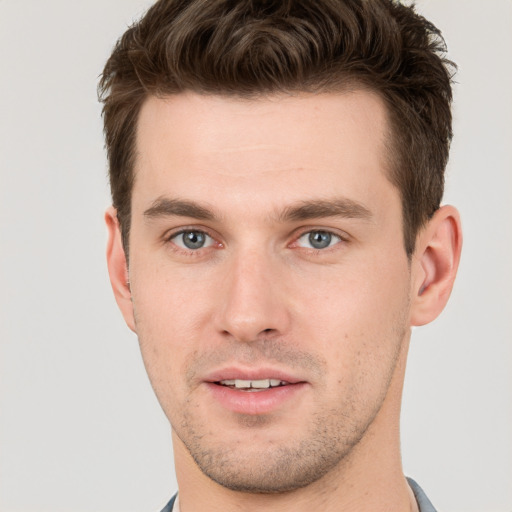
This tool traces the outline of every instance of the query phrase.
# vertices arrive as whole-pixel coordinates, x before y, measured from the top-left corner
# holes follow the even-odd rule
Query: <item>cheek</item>
[[[402,312],[408,297],[409,280],[402,269],[398,270],[391,265],[377,265],[370,261],[368,265],[362,264],[350,268],[326,269],[316,274],[312,274],[298,281],[293,293],[296,297],[300,297],[300,305],[299,316],[319,320],[314,323],[319,328],[331,326],[338,328],[345,326],[348,330],[361,329],[366,330],[373,326],[377,328],[395,320],[396,316],[394,312]]]
[[[205,276],[187,269],[178,271],[164,261],[153,261],[152,264],[144,264],[138,265],[133,261],[130,277],[132,284],[132,294],[137,322],[140,328],[146,333],[151,333],[151,338],[154,343],[169,345],[173,341],[186,340],[198,329],[198,316],[207,308],[210,287]],[[152,261],[148,256],[141,261]]]
[[[204,284],[200,279],[189,279],[179,275],[174,275],[166,270],[164,266],[139,267],[132,261],[131,280],[133,301],[137,334],[144,363],[153,387],[165,411],[173,410],[163,404],[169,403],[182,393],[175,393],[184,386],[182,377],[186,372],[186,361],[198,348],[198,340],[205,339],[204,330],[210,315],[206,310],[207,301]]]
[[[406,332],[409,306],[409,280],[403,266],[407,266],[407,260],[400,266],[390,260],[381,260],[378,265],[372,257],[351,268],[341,268],[336,272],[328,268],[324,275],[318,275],[308,283],[302,282],[298,288],[311,290],[300,303],[296,313],[296,322],[305,332],[304,339],[314,339],[316,345],[309,347],[323,352],[332,365],[336,367],[335,374],[342,375],[367,373],[367,378],[372,379],[372,371],[388,366],[395,357]]]

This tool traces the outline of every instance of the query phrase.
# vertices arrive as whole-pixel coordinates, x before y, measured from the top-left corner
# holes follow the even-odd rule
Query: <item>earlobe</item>
[[[411,325],[420,326],[433,321],[443,310],[449,298],[453,286],[459,263],[462,245],[462,234],[459,213],[453,206],[443,206],[437,211],[418,237],[415,254],[413,258],[414,271],[412,295]]]
[[[105,214],[105,220],[108,232],[107,253],[107,263],[110,280],[116,301],[128,326],[132,331],[136,332],[133,311],[133,307],[129,282],[127,262],[125,253],[122,242],[121,231],[115,208],[109,207]]]

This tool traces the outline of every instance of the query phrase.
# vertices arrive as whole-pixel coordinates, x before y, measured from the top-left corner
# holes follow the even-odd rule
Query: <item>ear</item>
[[[459,213],[453,206],[442,206],[434,215],[427,225],[420,233],[416,241],[416,248],[413,258],[413,268],[411,316],[411,325],[418,326],[426,324],[432,321],[439,315],[446,305],[452,289],[459,264],[462,245],[462,233]]]
[[[127,262],[125,252],[122,243],[121,231],[117,215],[117,210],[113,207],[109,207],[105,214],[105,220],[108,232],[107,253],[107,263],[110,280],[116,301],[127,324],[130,329],[135,332],[135,325],[129,280]]]

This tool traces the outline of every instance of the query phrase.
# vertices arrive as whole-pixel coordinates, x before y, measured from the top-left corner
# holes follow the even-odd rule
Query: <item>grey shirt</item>
[[[424,492],[418,484],[411,478],[407,477],[407,480],[413,492],[415,497],[418,504],[419,510],[421,512],[436,512],[436,510]]]

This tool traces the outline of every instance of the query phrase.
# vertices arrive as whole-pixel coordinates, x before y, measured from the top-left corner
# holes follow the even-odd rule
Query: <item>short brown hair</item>
[[[393,0],[159,0],[118,41],[103,71],[98,90],[103,106],[104,126],[112,196],[122,231],[124,248],[128,252],[137,119],[144,100],[149,96],[165,96],[185,91],[246,97],[302,91],[315,93],[338,91],[349,86],[363,87],[378,93],[387,106],[391,132],[388,143],[390,165],[389,179],[400,191],[402,203],[405,249],[409,257],[413,252],[418,231],[440,206],[444,187],[444,174],[452,136],[451,121],[451,80],[455,66],[445,58],[446,47],[439,30],[410,7]]]

